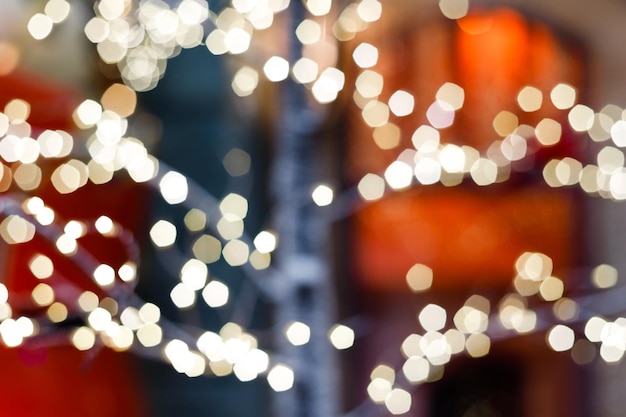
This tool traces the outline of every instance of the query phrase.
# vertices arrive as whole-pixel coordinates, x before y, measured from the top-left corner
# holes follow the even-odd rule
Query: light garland
[[[234,0],[232,6],[214,13],[203,0],[182,0],[175,8],[162,1],[100,0],[94,8],[96,15],[85,25],[85,33],[105,63],[116,64],[126,85],[114,84],[100,101],[84,100],[73,115],[77,126],[90,134],[87,144],[88,162],[69,158],[75,145],[73,137],[65,131],[46,130],[35,139],[27,121],[29,104],[15,99],[0,114],[0,155],[6,164],[20,162],[18,167],[3,166],[3,190],[18,189],[27,194],[35,193],[44,175],[36,160],[45,159],[58,164],[50,177],[55,190],[69,195],[89,182],[102,185],[123,169],[136,183],[145,183],[158,191],[166,203],[186,207],[185,232],[198,235],[170,293],[172,301],[180,310],[192,307],[202,299],[212,309],[230,303],[228,286],[208,275],[208,266],[222,257],[231,267],[241,267],[260,291],[271,295],[271,286],[260,281],[271,275],[271,255],[281,238],[265,230],[252,239],[244,234],[248,200],[231,193],[218,202],[188,178],[154,158],[138,138],[126,136],[128,121],[134,111],[135,92],[155,88],[166,70],[166,62],[182,48],[196,48],[203,43],[213,55],[242,55],[254,46],[254,35],[270,27],[277,15],[288,7],[289,0],[246,1]],[[285,391],[293,386],[294,370],[258,345],[257,339],[238,324],[226,322],[218,333],[197,329],[193,335],[161,317],[159,306],[140,300],[133,292],[140,255],[131,234],[105,216],[94,221],[62,220],[40,197],[11,195],[0,200],[4,220],[0,224],[0,234],[7,243],[15,246],[41,235],[92,279],[105,296],[84,290],[73,303],[45,282],[56,273],[53,258],[35,253],[28,266],[39,282],[28,303],[43,313],[33,317],[14,315],[7,288],[0,284],[0,337],[8,348],[43,339],[69,317],[79,317],[84,324],[69,331],[67,341],[81,351],[103,345],[117,351],[134,350],[149,355],[157,353],[177,371],[191,376],[232,374],[244,382],[264,375],[275,392]],[[425,332],[408,335],[399,346],[405,361],[396,369],[382,363],[373,370],[367,392],[372,402],[384,405],[391,414],[404,414],[411,408],[410,386],[437,379],[443,367],[460,353],[479,358],[489,353],[491,342],[515,334],[546,331],[548,347],[556,351],[571,351],[574,361],[587,364],[591,356],[583,354],[585,343],[600,343],[600,356],[607,362],[619,362],[626,350],[626,328],[623,317],[611,321],[599,315],[620,313],[600,310],[584,315],[579,308],[595,295],[567,298],[563,281],[552,275],[552,262],[545,254],[525,253],[517,260],[513,291],[494,305],[483,296],[471,295],[452,317],[453,327],[446,327],[449,312],[435,304],[424,305],[417,318]],[[549,147],[559,142],[563,128],[555,119],[544,119],[534,126],[520,125],[514,113],[501,111],[494,120],[494,128],[500,136],[484,153],[474,147],[439,143],[439,131],[453,125],[456,112],[463,107],[464,88],[449,82],[441,86],[425,116],[429,123],[416,128],[412,137],[413,149],[404,149],[382,173],[367,173],[355,187],[364,203],[381,199],[386,193],[439,183],[455,185],[470,177],[480,187],[507,180],[512,163],[526,158],[529,146]],[[579,186],[587,195],[616,200],[626,200],[626,171],[622,149],[626,144],[626,111],[611,104],[598,112],[577,101],[574,87],[559,83],[548,93],[527,85],[519,92],[518,105],[524,113],[538,109],[547,95],[555,109],[566,113],[570,129],[597,142],[613,141],[598,151],[596,164],[585,164],[570,157],[550,160],[542,169],[543,179],[551,187]],[[331,1],[311,0],[304,2],[311,16],[299,25],[295,35],[305,48],[305,56],[293,64],[274,54],[259,67],[247,63],[233,72],[232,88],[237,96],[248,96],[256,90],[261,73],[272,83],[291,77],[311,90],[312,97],[320,104],[333,103],[344,88],[345,76],[335,65],[336,57],[316,60],[315,45],[323,48],[331,33],[337,41],[348,41],[380,18],[383,6],[376,0],[364,0],[348,4],[338,13]],[[414,92],[397,89],[386,102],[378,101],[385,81],[375,69],[379,50],[371,43],[359,43],[351,55],[360,72],[355,77],[353,100],[381,150],[396,146],[380,138],[400,135],[394,120],[414,114]],[[118,269],[101,263],[80,244],[86,233],[121,240],[128,258]],[[65,0],[49,0],[43,13],[34,14],[27,25],[34,39],[45,39],[72,11]],[[150,228],[150,239],[158,250],[174,251],[180,231],[167,219],[158,219]],[[621,294],[614,266],[598,265],[589,276],[594,286],[608,294]],[[434,274],[428,266],[417,264],[406,273],[407,284],[415,293],[429,290]],[[355,331],[339,323],[328,330],[329,341],[338,349],[347,349],[354,343]],[[310,335],[307,323],[293,322],[285,330],[285,338],[295,346],[308,343]],[[312,191],[311,199],[317,206],[337,206],[335,200],[343,199],[322,183]],[[467,1],[440,1],[442,14],[455,20],[467,14]],[[536,309],[528,303],[534,296],[546,302]],[[333,20],[320,20],[335,13]]]

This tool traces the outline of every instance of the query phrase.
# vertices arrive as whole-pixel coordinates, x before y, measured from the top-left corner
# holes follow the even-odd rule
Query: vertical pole
[[[286,392],[275,393],[273,401],[273,415],[280,417],[333,417],[339,414],[337,380],[336,353],[328,341],[327,332],[333,321],[335,306],[334,294],[328,263],[329,224],[320,215],[319,208],[313,204],[310,194],[321,165],[321,145],[318,137],[322,118],[321,112],[311,107],[306,88],[290,79],[281,85],[277,125],[276,149],[271,181],[274,203],[274,218],[280,241],[275,257],[279,274],[277,285],[278,297],[274,312],[275,334],[275,349],[279,358],[294,369],[295,379],[293,388]],[[289,59],[292,63],[301,57],[302,47],[295,35],[295,29],[306,13],[301,0],[292,1],[289,9],[290,27]],[[310,326],[311,334],[310,342],[302,346],[291,346],[287,340],[284,331],[287,325],[294,321],[302,322]]]

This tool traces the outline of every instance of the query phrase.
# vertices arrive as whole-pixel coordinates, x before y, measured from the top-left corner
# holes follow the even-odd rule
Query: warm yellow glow
[[[310,338],[310,327],[304,323],[300,322],[292,322],[286,327],[285,334],[289,342],[295,346],[300,346],[305,344],[309,342]]]
[[[482,333],[471,334],[467,339],[466,344],[466,349],[468,354],[472,357],[476,358],[485,356],[489,353],[491,345],[490,338],[486,335]]]
[[[278,363],[268,372],[267,379],[270,386],[274,391],[279,392],[286,391],[292,388],[294,381],[294,372],[291,368],[286,365]]]
[[[322,206],[326,206],[330,205],[333,201],[334,195],[333,189],[326,185],[322,184],[315,187],[311,193],[311,197],[316,205],[321,207]]]
[[[98,3],[97,9],[101,16],[110,21],[121,17],[125,10],[126,6],[124,0],[104,0]]]
[[[308,19],[304,19],[298,26],[296,29],[296,35],[298,39],[301,43],[306,45],[311,44],[318,42],[321,38],[322,34],[322,29],[321,25],[317,22],[313,20]]]
[[[192,247],[192,250],[196,258],[200,260],[205,263],[213,263],[220,259],[222,250],[222,246],[220,241],[216,238],[212,236],[208,235],[201,235],[195,242]]]
[[[232,364],[227,361],[222,359],[222,360],[213,361],[209,362],[209,366],[214,375],[219,377],[228,375],[232,373],[234,368]]]
[[[515,266],[518,274],[526,279],[534,281],[541,281],[547,278],[551,275],[553,266],[551,258],[544,254],[536,252],[526,252],[517,259]]]
[[[284,80],[288,77],[289,73],[289,62],[285,59],[281,57],[277,56],[273,56],[267,60],[263,67],[263,70],[269,81],[276,82]]]
[[[150,230],[150,236],[153,242],[156,246],[160,248],[164,248],[169,247],[173,245],[176,239],[177,234],[176,227],[171,223],[165,220],[160,220],[154,224]]]
[[[488,324],[488,317],[485,312],[465,304],[455,315],[454,320],[455,325],[459,331],[467,334],[480,333],[486,331]]]
[[[342,71],[334,67],[330,67],[325,69],[311,87],[311,92],[313,96],[319,103],[323,104],[333,102],[337,97],[339,92],[343,89],[345,82],[345,76]]]
[[[378,404],[382,404],[387,396],[391,391],[392,387],[392,383],[385,379],[381,378],[373,378],[369,384],[368,383],[367,391],[370,398],[373,402]],[[412,382],[409,376],[407,376],[407,379]]]
[[[163,176],[159,183],[159,187],[161,194],[166,202],[172,205],[181,203],[186,200],[188,192],[188,186],[186,177],[178,172],[170,171]]]
[[[618,120],[611,126],[610,130],[610,134],[613,141],[617,146],[622,147],[626,146],[626,121],[622,120]]]
[[[549,346],[555,351],[560,352],[568,350],[572,348],[574,344],[575,340],[575,336],[574,331],[570,328],[564,325],[556,325],[550,329],[547,335],[547,341]]]
[[[137,103],[137,97],[135,92],[127,86],[117,83],[110,85],[101,97],[102,106],[104,110],[109,110],[114,112],[123,118],[131,116],[135,111]]]
[[[449,82],[442,85],[438,90],[436,94],[436,99],[441,102],[444,102],[451,106],[454,110],[458,110],[462,108],[464,101],[465,97],[465,93],[463,88],[456,84]]]
[[[103,111],[101,106],[98,102],[89,99],[82,102],[77,108],[74,115],[75,116],[75,120],[79,126],[92,126],[96,124],[100,119]]]
[[[357,12],[359,17],[365,22],[374,22],[380,19],[382,12],[382,4],[377,0],[361,0],[357,7]]]
[[[231,86],[233,90],[239,97],[243,97],[251,95],[254,92],[258,85],[259,79],[258,72],[254,69],[247,66],[242,66],[235,74]]]
[[[4,41],[0,41],[0,76],[5,76],[11,73],[15,70],[18,65],[20,61],[20,49],[15,45],[11,43]],[[4,134],[1,125],[4,123],[0,122],[0,135]]]
[[[255,237],[253,242],[257,250],[261,253],[269,253],[274,251],[276,247],[277,243],[277,237],[275,233],[270,231],[262,231]]]
[[[395,148],[400,144],[401,138],[401,129],[396,125],[392,123],[387,123],[387,124],[374,128],[372,135],[375,143],[381,149],[391,149]]]
[[[439,129],[443,129],[449,127],[453,124],[455,116],[454,109],[452,105],[445,101],[437,100],[431,104],[427,110],[426,115],[428,121],[434,128]]]
[[[475,183],[480,186],[485,186],[490,185],[496,182],[498,174],[498,167],[496,163],[488,159],[484,158],[480,158],[471,166],[470,174]]]
[[[375,174],[369,174],[365,175],[358,183],[358,190],[362,198],[367,201],[374,201],[380,199],[384,195],[385,189],[385,180],[381,177]]]
[[[60,23],[66,19],[69,14],[71,9],[70,5],[67,1],[63,0],[49,0],[46,4],[44,10],[46,15],[51,19],[53,23]]]
[[[565,322],[577,319],[579,315],[579,308],[577,303],[572,299],[564,297],[560,299],[554,304],[553,309],[554,314],[556,318],[560,320]]]
[[[86,225],[80,221],[74,220],[69,220],[64,227],[64,233],[72,238],[77,239],[84,236],[86,232]]]
[[[160,309],[157,305],[150,303],[145,303],[139,310],[138,314],[141,319],[144,323],[149,324],[156,324],[160,320],[161,314]]]
[[[219,208],[221,213],[226,217],[233,216],[236,218],[243,219],[247,216],[248,208],[248,202],[246,198],[238,194],[230,193],[224,197],[220,203]]]
[[[54,302],[55,298],[54,289],[49,285],[44,283],[40,283],[31,291],[31,296],[34,302],[39,306],[48,306]]]
[[[183,283],[179,283],[172,289],[170,293],[170,297],[175,306],[181,309],[186,309],[191,307],[195,304],[196,298],[196,294],[193,289],[192,289]]]
[[[33,239],[36,230],[34,225],[24,218],[17,215],[10,215],[3,220],[0,224],[0,235],[8,244],[18,244],[27,242]]]
[[[402,90],[398,90],[391,95],[388,102],[389,108],[393,114],[399,117],[406,116],[410,115],[414,110],[415,100],[412,94]]]
[[[188,287],[193,290],[200,290],[205,286],[208,275],[208,268],[204,263],[197,259],[190,259],[182,267],[180,272],[180,276],[182,283]]]
[[[6,104],[4,109],[4,113],[9,119],[12,122],[26,121],[30,114],[30,104],[24,100],[18,99],[13,99]]]
[[[445,309],[439,305],[433,304],[428,304],[421,310],[418,316],[419,322],[423,328],[427,331],[433,332],[440,330],[445,327],[447,317],[447,313]]]
[[[99,304],[99,300],[98,296],[94,293],[90,291],[85,291],[79,296],[77,301],[80,308],[85,312],[90,312],[96,309]]]
[[[604,173],[608,175],[615,174],[621,171],[624,165],[625,160],[624,153],[620,149],[610,146],[605,146],[599,151],[597,156],[598,168]]]
[[[332,0],[305,0],[305,4],[310,13],[315,16],[323,16],[329,13],[332,5]]]
[[[560,123],[552,119],[546,118],[538,123],[536,127],[535,132],[537,139],[543,146],[551,146],[556,144],[560,141],[562,132],[562,128]]]
[[[576,90],[570,85],[561,83],[557,85],[551,90],[550,97],[554,105],[557,109],[564,110],[573,107],[576,101]]]
[[[512,134],[503,139],[501,144],[500,149],[505,157],[510,161],[515,161],[523,159],[526,155],[528,147],[526,139],[524,137],[517,134]]]
[[[209,16],[209,10],[207,2],[196,0],[183,0],[177,5],[176,12],[181,21],[188,25],[200,24],[206,20]]]
[[[440,135],[439,131],[432,127],[427,125],[422,125],[414,131],[411,139],[414,146],[419,152],[425,153],[429,153],[434,151],[438,149],[440,141]]]
[[[243,234],[244,230],[244,223],[242,219],[232,215],[228,215],[219,219],[216,227],[219,233],[224,239],[229,240],[240,238]]]
[[[88,39],[93,43],[97,43],[102,42],[106,39],[110,32],[110,24],[106,20],[99,17],[95,17],[89,20],[85,26],[84,31]]]
[[[382,91],[384,81],[382,75],[374,71],[370,70],[365,70],[357,77],[355,85],[357,91],[362,97],[367,98],[374,98],[380,95]]]
[[[602,334],[603,330],[607,324],[606,320],[598,316],[594,316],[588,320],[586,324],[584,329],[584,333],[588,340],[592,342],[600,342],[602,339]]]
[[[530,86],[526,86],[519,92],[517,97],[517,101],[521,109],[526,112],[533,112],[538,110],[541,108],[543,99],[543,93],[538,88]]]
[[[274,21],[274,14],[271,8],[266,6],[263,4],[257,4],[256,6],[247,16],[248,21],[253,25],[255,29],[260,30],[267,29],[271,27]]]
[[[559,299],[563,296],[564,286],[563,282],[559,279],[555,277],[548,277],[540,284],[539,292],[542,298],[547,301],[555,301]]]
[[[452,354],[457,354],[463,352],[465,348],[466,338],[464,334],[460,331],[456,329],[452,328],[447,330],[444,334],[445,338],[448,343],[451,353]]]
[[[215,29],[207,36],[206,41],[206,45],[208,49],[212,54],[216,55],[220,55],[224,54],[228,52],[228,48],[226,44],[226,32],[219,29]]]
[[[194,358],[187,344],[180,340],[174,339],[167,343],[163,350],[163,355],[172,365],[175,370],[180,373],[184,373],[191,370],[194,365]]]
[[[510,295],[503,300],[500,305],[499,319],[503,326],[508,329],[513,329],[520,333],[527,333],[534,330],[537,318],[535,312],[531,310],[527,310],[524,301],[516,295]]]
[[[7,287],[2,283],[0,283],[0,304],[4,304],[7,303],[9,294],[8,291]]]
[[[359,8],[360,4],[351,3],[346,7],[342,11],[332,28],[333,34],[338,41],[348,41],[354,39],[355,34],[365,29],[366,25],[365,21],[359,16]]]
[[[55,302],[50,305],[46,311],[46,314],[49,320],[54,323],[59,323],[65,321],[68,316],[68,311],[67,307],[63,304],[59,302]]]
[[[227,263],[232,266],[239,266],[244,264],[247,262],[249,255],[249,247],[245,242],[235,239],[230,241],[225,244],[222,250],[222,254]]]
[[[58,131],[45,130],[38,136],[37,141],[39,143],[41,155],[48,158],[55,158],[67,156],[71,151],[73,147],[73,138],[67,133],[62,131]]]
[[[416,384],[424,381],[428,378],[430,371],[430,364],[427,359],[419,356],[410,356],[405,362],[402,369],[404,375],[410,383]]]
[[[56,241],[55,244],[58,250],[64,255],[71,256],[77,253],[78,247],[77,240],[66,234],[62,234]]]
[[[95,223],[96,230],[103,235],[107,236],[112,235],[115,231],[115,226],[112,220],[107,216],[103,215],[98,218]]]
[[[192,209],[187,212],[184,218],[185,225],[189,231],[196,232],[204,230],[206,226],[206,214],[202,211],[198,209]]]
[[[449,173],[460,173],[464,171],[465,163],[465,153],[462,148],[456,145],[452,144],[446,144],[441,150],[439,154],[439,160],[443,169]]]
[[[451,357],[451,349],[444,335],[438,332],[434,331],[425,333],[423,337],[420,340],[420,347],[431,364],[436,365],[444,365],[450,361]]]
[[[519,121],[518,117],[514,114],[508,111],[500,111],[496,116],[493,121],[493,127],[497,134],[501,136],[501,137],[505,137],[515,132],[519,125]]]
[[[355,334],[353,330],[347,326],[339,324],[333,326],[330,330],[328,334],[329,339],[333,346],[337,349],[342,350],[350,348],[354,344]]]
[[[76,349],[83,351],[91,349],[95,344],[96,338],[95,334],[93,330],[84,326],[77,329],[72,333],[71,338],[72,343]]]
[[[148,323],[141,326],[137,331],[137,338],[141,345],[147,347],[151,347],[159,345],[162,341],[163,337],[163,333],[161,327],[154,323]]]
[[[93,273],[93,277],[97,284],[103,287],[110,287],[114,284],[115,280],[115,270],[110,266],[105,264],[101,264],[95,269]]]
[[[582,104],[578,104],[572,108],[568,114],[568,120],[571,126],[575,131],[580,132],[584,132],[590,129],[593,125],[595,115],[592,109]]]
[[[129,261],[122,265],[118,270],[118,275],[122,281],[127,282],[135,281],[136,277],[137,267],[134,263]]]
[[[369,68],[375,66],[378,60],[378,49],[374,46],[368,43],[362,43],[357,46],[353,52],[352,57],[356,64],[361,68]]]
[[[110,312],[103,308],[98,307],[91,311],[88,316],[87,320],[90,326],[96,331],[104,331],[112,320],[112,316]]]
[[[293,66],[292,73],[296,81],[300,83],[305,84],[310,83],[315,81],[318,75],[319,69],[318,63],[309,58],[303,57],[298,60]]]
[[[17,186],[23,190],[28,191],[36,189],[40,185],[42,178],[42,172],[38,165],[32,164],[24,164],[19,166],[18,166],[13,175],[13,179]]]
[[[28,23],[27,28],[30,34],[33,38],[37,40],[41,40],[47,37],[51,32],[53,28],[53,20],[48,16],[41,13],[37,13],[31,17]]]
[[[270,253],[262,253],[255,249],[250,255],[249,260],[250,264],[254,269],[259,270],[268,269],[271,264],[271,257]]]
[[[70,194],[86,184],[89,177],[88,174],[88,169],[87,165],[80,161],[75,159],[73,159],[61,165],[52,173],[51,180],[56,190],[62,194]]]
[[[396,415],[404,414],[408,412],[411,407],[412,398],[410,393],[400,388],[393,388],[390,392],[385,398],[384,402],[387,409],[391,414]]]
[[[211,280],[204,288],[202,292],[202,296],[204,300],[209,307],[216,308],[226,305],[228,301],[229,297],[229,288],[225,284],[220,281],[216,280]]]
[[[439,0],[439,7],[441,11],[444,16],[450,19],[459,19],[463,17],[467,14],[469,7],[469,0]]]
[[[137,330],[144,324],[139,315],[138,311],[135,307],[129,306],[124,309],[119,316],[121,324],[133,330]]]
[[[413,177],[413,171],[410,165],[406,163],[399,161],[393,161],[385,171],[384,176],[387,183],[390,187],[396,190],[407,188],[411,185]]]
[[[591,279],[592,284],[597,288],[610,288],[616,285],[618,281],[618,272],[616,268],[610,265],[606,264],[602,264],[595,267],[592,272]]]
[[[43,254],[38,254],[33,256],[29,262],[29,268],[35,277],[39,279],[44,279],[48,278],[52,275],[54,271],[54,267],[51,259]]]

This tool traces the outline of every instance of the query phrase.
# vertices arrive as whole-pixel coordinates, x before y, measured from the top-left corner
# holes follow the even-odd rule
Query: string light
[[[201,234],[211,222],[218,233],[198,235],[191,247],[195,257],[181,268],[180,281],[170,290],[173,303],[181,310],[193,306],[199,290],[207,306],[217,309],[229,302],[229,288],[224,282],[210,278],[207,266],[222,257],[233,268],[250,264],[256,271],[268,268],[279,237],[264,230],[251,243],[244,234],[249,202],[242,195],[230,194],[217,204],[221,218],[211,219],[205,207],[191,207],[189,181],[182,173],[164,169],[139,140],[127,136],[128,119],[135,112],[136,92],[154,89],[165,72],[167,59],[176,55],[179,49],[197,47],[203,38],[209,53],[240,55],[254,47],[255,32],[271,26],[274,16],[284,10],[289,2],[238,2],[214,14],[203,0],[182,0],[174,9],[165,2],[101,0],[95,9],[97,14],[83,29],[104,62],[117,65],[125,84],[112,84],[99,101],[85,99],[73,113],[77,127],[90,132],[88,164],[76,159],[59,162],[49,179],[60,194],[71,194],[90,182],[103,185],[124,167],[135,182],[146,182],[158,189],[167,204],[189,206],[183,223],[189,232]],[[410,159],[402,149],[381,175],[369,172],[358,183],[358,194],[365,203],[383,198],[386,191],[446,182],[446,174],[457,174],[483,187],[499,182],[512,163],[527,156],[531,129],[539,147],[552,147],[562,140],[564,126],[554,118],[544,118],[534,126],[521,125],[517,114],[503,109],[492,121],[501,158],[466,145],[440,144],[440,131],[454,125],[466,99],[463,87],[447,81],[441,85],[425,115],[430,124],[416,127],[411,139]],[[406,359],[400,370],[411,384],[435,379],[433,370],[445,366],[453,356],[464,352],[473,357],[486,356],[497,336],[492,330],[494,321],[511,332],[522,334],[539,329],[536,311],[528,306],[527,297],[537,294],[547,303],[552,303],[558,320],[576,322],[578,310],[576,300],[562,297],[568,292],[562,279],[552,276],[552,261],[544,254],[524,253],[518,260],[512,286],[517,292],[505,295],[498,303],[498,312],[491,315],[487,299],[470,297],[454,316],[451,327],[444,307],[428,303],[417,316],[425,333],[407,335],[400,348]],[[164,357],[178,371],[192,377],[211,372],[218,376],[233,373],[242,381],[248,381],[267,371],[268,384],[277,392],[292,389],[295,369],[279,362],[270,367],[271,358],[243,329],[225,325],[220,334],[206,332],[193,339],[199,351],[183,340],[165,338],[159,307],[148,303],[118,313],[103,308],[97,294],[84,291],[77,301],[87,325],[74,329],[68,341],[80,350],[90,350],[100,342],[116,350],[127,350],[137,342],[145,347],[162,346]],[[576,101],[578,94],[573,86],[558,82],[549,92],[530,85],[521,89],[516,98],[520,111],[535,112],[549,99],[574,131],[601,143],[595,164],[585,164],[570,157],[547,161],[541,172],[549,187],[578,187],[589,195],[615,200],[626,200],[626,176],[622,148],[626,142],[626,123]],[[70,155],[76,141],[68,132],[46,130],[33,140],[28,123],[30,106],[22,100],[11,101],[0,115],[0,155],[6,164],[21,162],[10,181],[23,191],[35,193],[41,180],[35,170],[26,174],[41,159],[56,160]],[[395,149],[399,144],[399,129],[393,120],[414,114],[416,91],[396,90],[386,103],[378,99],[387,83],[375,68],[379,61],[379,47],[361,42],[351,55],[358,68],[353,99],[380,149]],[[284,81],[291,73],[297,82],[309,85],[313,99],[322,104],[333,103],[346,86],[343,72],[308,56],[292,63],[278,56],[270,56],[261,69],[246,65],[235,71],[231,88],[241,98],[255,93],[262,72],[270,82]],[[595,315],[586,321],[582,339],[571,324],[554,324],[546,334],[547,345],[557,352],[570,351],[576,363],[587,363],[590,343],[600,344],[600,356],[607,362],[620,361],[626,349],[623,317],[610,321]],[[295,33],[302,44],[315,46],[330,32],[340,41],[349,40],[382,17],[382,4],[375,0],[362,0],[349,5],[339,12],[328,33],[319,20],[306,19]],[[4,202],[0,235],[9,245],[27,242],[44,229],[61,221],[37,196],[28,198],[23,214],[8,211],[11,200]],[[411,409],[411,395],[396,385],[394,369],[382,367],[372,378],[366,392],[374,403],[383,404],[391,414],[405,414]],[[31,318],[12,316],[6,289],[2,284],[0,294],[3,310],[0,335],[5,345],[15,348],[37,333]],[[49,0],[43,13],[34,14],[26,27],[32,38],[43,40],[72,13],[70,4],[63,0]],[[88,272],[104,290],[135,280],[136,264],[130,256],[120,268],[100,263]],[[64,322],[71,310],[55,298],[55,288],[41,281],[31,292],[32,302],[44,309],[51,323]],[[89,227],[71,218],[64,231],[51,239],[62,256],[72,258],[81,248],[80,241]],[[160,219],[150,229],[150,239],[159,250],[172,249],[179,240],[179,228],[168,220]],[[425,265],[417,264],[408,269],[405,280],[413,292],[429,291],[435,272]],[[251,167],[248,153],[235,149],[224,156],[224,167],[231,176],[245,176]],[[611,289],[617,284],[617,270],[611,265],[598,265],[589,278],[596,289]],[[329,328],[328,341],[339,350],[353,347],[356,331],[342,324]],[[33,276],[44,281],[55,273],[54,261],[44,254],[35,254],[28,263]],[[296,347],[308,343],[311,334],[308,325],[293,321],[285,331],[285,337]],[[452,20],[467,15],[468,1],[443,0],[438,3],[442,13]],[[321,184],[310,194],[315,205],[328,206],[337,198],[331,188]],[[121,228],[104,215],[92,225],[104,237],[117,236]],[[333,14],[331,1],[306,1],[306,6],[313,17]],[[19,124],[28,134],[16,134]]]

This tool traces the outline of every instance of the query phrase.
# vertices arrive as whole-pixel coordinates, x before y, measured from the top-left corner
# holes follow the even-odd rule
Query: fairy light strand
[[[570,351],[580,339],[599,344],[601,357],[608,362],[620,360],[626,347],[623,317],[611,321],[598,315],[620,315],[624,310],[609,311],[614,303],[597,303],[604,297],[623,299],[623,287],[615,287],[610,265],[591,279],[601,292],[569,298],[561,280],[541,270],[548,262],[543,254],[524,254],[518,264],[531,264],[518,270],[512,292],[493,304],[473,295],[453,314],[434,304],[424,307],[419,317],[424,333],[408,335],[400,349],[406,360],[390,378],[389,371],[374,373],[367,393],[375,404],[383,404],[392,414],[404,414],[412,404],[406,387],[394,381],[396,372],[411,384],[425,381],[462,351],[476,358],[488,354],[491,343],[512,334],[547,331],[547,344],[556,351]],[[84,231],[119,238],[127,253],[128,269],[112,272],[104,267],[94,280],[101,283],[108,298],[127,301],[112,313],[99,301],[84,310],[85,325],[60,338],[85,351],[103,344],[115,350],[137,350],[142,354],[160,356],[177,370],[190,376],[235,374],[243,382],[264,374],[275,391],[291,389],[295,371],[258,347],[256,339],[233,321],[225,323],[218,334],[197,329],[195,337],[159,316],[157,307],[138,299],[133,292],[139,254],[133,235],[105,219]],[[77,126],[90,134],[87,144],[90,160],[86,163],[77,159],[61,160],[50,177],[58,192],[70,194],[89,182],[102,185],[123,169],[136,183],[146,183],[160,191],[167,204],[181,204],[197,217],[186,222],[191,232],[211,231],[201,244],[220,242],[219,255],[234,267],[241,267],[260,293],[273,294],[271,256],[277,240],[260,234],[254,240],[246,235],[241,200],[230,209],[221,210],[221,203],[191,180],[150,155],[141,141],[125,134],[133,109],[121,110],[104,98],[100,102],[86,99],[75,111]],[[134,95],[124,88],[142,92],[156,87],[166,69],[167,61],[182,48],[206,47],[213,55],[241,55],[255,47],[256,33],[268,28],[290,1],[250,2],[238,1],[216,13],[202,0],[182,0],[175,8],[158,1],[101,0],[95,7],[95,15],[83,29],[105,63],[116,64],[127,87],[116,87],[126,98]],[[454,125],[455,113],[463,107],[463,87],[449,82],[442,85],[425,115],[430,124],[416,127],[412,137],[413,149],[404,150],[381,174],[367,173],[354,188],[335,196],[331,188],[321,183],[310,198],[318,206],[336,209],[326,219],[336,219],[357,193],[364,205],[413,186],[426,186],[448,181],[451,174],[458,176],[457,183],[469,178],[482,187],[507,180],[511,164],[527,157],[529,141],[543,148],[559,142],[564,127],[553,119],[544,119],[535,126],[519,125],[516,114],[505,110],[497,115],[493,127],[502,136],[483,152],[473,147],[439,143],[439,130]],[[526,85],[516,97],[523,112],[533,112],[548,96],[556,109],[566,114],[570,129],[595,142],[613,141],[600,147],[594,163],[585,164],[570,157],[549,160],[541,170],[543,179],[551,188],[577,186],[588,195],[619,201],[626,199],[626,173],[622,148],[626,143],[624,110],[611,104],[598,112],[577,101],[575,88],[559,83],[549,93]],[[56,160],[69,156],[75,142],[68,132],[48,130],[31,139],[27,103],[14,101],[0,115],[0,156],[3,161],[3,191],[13,187],[32,194],[41,181],[37,158]],[[331,54],[330,62],[311,53],[293,64],[276,54],[234,70],[232,85],[235,94],[244,97],[254,93],[263,74],[269,82],[279,82],[291,76],[311,90],[311,96],[321,104],[333,103],[344,89],[345,77]],[[359,70],[355,80],[353,99],[380,149],[395,148],[396,143],[380,139],[394,136],[394,121],[413,114],[415,93],[404,89],[395,91],[386,103],[379,100],[385,80],[375,69],[379,59],[376,44],[360,43],[351,55]],[[336,11],[330,1],[306,1],[310,15],[295,32],[300,42],[314,52],[332,40],[348,41],[381,18],[382,4],[375,0],[361,0]],[[98,270],[96,257],[85,252],[79,242],[81,234],[63,230],[53,211],[44,205],[25,214],[30,220],[7,220],[2,238],[13,245],[30,239],[33,233],[41,234],[89,275]],[[7,296],[0,309],[0,335],[6,346],[15,347],[32,337],[34,342],[49,337],[45,343],[60,343],[54,335],[54,314],[48,314],[48,320],[13,317]],[[70,2],[49,0],[44,11],[33,15],[26,28],[34,39],[43,40],[71,14]],[[351,328],[341,325],[329,329],[329,342],[339,349],[349,349],[357,336]],[[194,294],[214,282],[215,291],[226,291],[220,282],[203,280],[201,267],[179,282]],[[433,278],[426,265],[410,271],[409,287],[415,291],[428,291]],[[440,12],[449,19],[459,19],[467,14],[468,1],[439,1]],[[292,323],[285,335],[294,345],[307,343],[306,323]],[[54,304],[54,289],[43,286],[35,299],[50,310]],[[246,247],[250,254],[241,259],[226,254],[226,246]],[[158,233],[167,249],[178,238],[166,227]],[[3,208],[17,216],[20,201],[1,199]],[[528,305],[531,297],[539,297],[545,304],[540,307]],[[109,287],[112,278],[130,285]],[[223,300],[210,299],[209,306],[219,308]],[[552,310],[569,319],[550,318]],[[24,168],[8,168],[18,160]],[[584,315],[570,313],[585,307]],[[456,327],[441,325],[452,320]],[[585,323],[583,335],[577,325]]]

